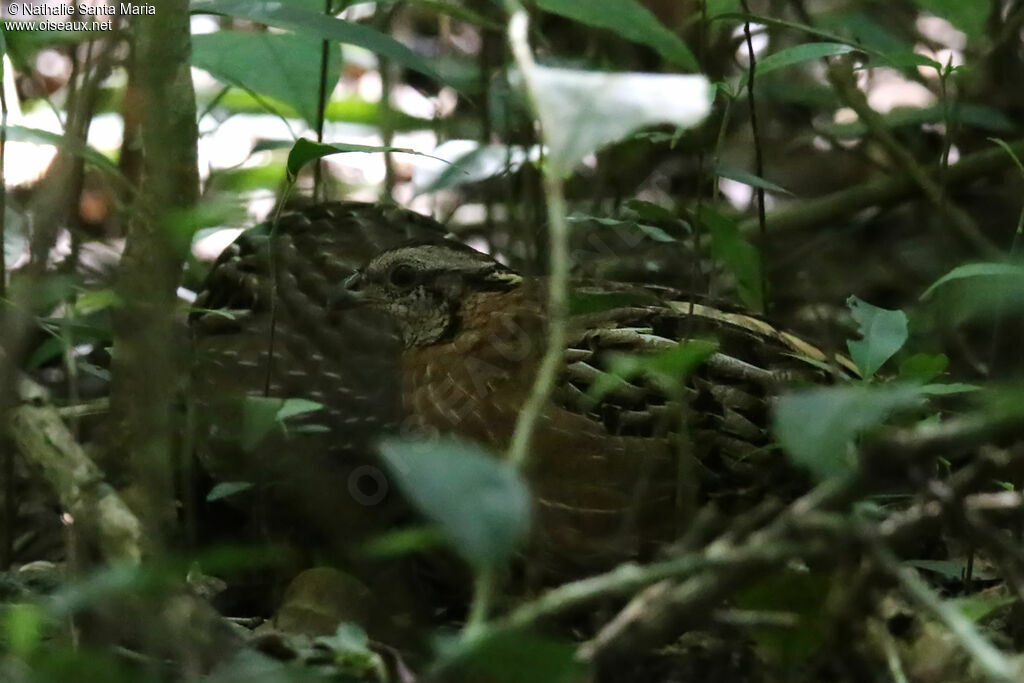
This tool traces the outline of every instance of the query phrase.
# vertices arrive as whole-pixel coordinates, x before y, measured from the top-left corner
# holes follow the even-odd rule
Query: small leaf
[[[700,221],[710,231],[712,254],[736,279],[738,293],[743,303],[755,312],[762,312],[764,308],[764,296],[760,255],[756,247],[748,242],[741,234],[738,222],[713,209],[705,207],[699,214]]]
[[[284,400],[279,398],[256,396],[248,396],[243,399],[242,413],[243,411],[242,429],[240,439],[243,450],[250,452],[258,446],[268,434],[279,425],[277,416],[282,407]]]
[[[808,469],[815,477],[822,480],[847,473],[854,468],[855,462],[851,448],[854,441],[863,432],[880,424],[895,410],[920,404],[920,389],[910,384],[889,384],[881,386],[855,385],[812,389],[788,394],[779,398],[773,412],[773,430],[781,445],[793,462]]]
[[[386,146],[374,146],[340,143],[333,144],[319,143],[300,137],[294,144],[288,155],[287,170],[289,180],[294,181],[302,167],[311,161],[327,156],[340,153],[377,153],[390,152],[405,153],[436,158],[430,155],[422,154],[411,149]]]
[[[976,263],[959,266],[941,277],[924,291],[920,298],[922,300],[929,298],[941,286],[954,281],[971,278],[1006,278],[1019,279],[1024,285],[1024,266],[1008,263],[991,262],[987,263]]]
[[[823,42],[815,42],[802,44],[780,50],[759,60],[756,64],[756,75],[760,76],[785,67],[826,57],[850,53],[856,50],[853,46],[841,43]]]
[[[908,329],[907,316],[903,311],[882,309],[867,303],[852,295],[847,301],[853,318],[858,323],[861,340],[852,340],[847,342],[848,349],[863,378],[868,379],[890,358],[903,347],[908,337]]]
[[[723,178],[726,178],[752,187],[764,189],[771,192],[793,196],[792,192],[780,186],[751,173],[739,169],[735,169],[725,166],[719,165],[714,170],[715,174]]]
[[[364,544],[362,551],[367,557],[376,558],[386,558],[418,553],[445,545],[446,537],[443,532],[437,525],[430,524],[402,528],[377,536]]]
[[[932,354],[918,353],[907,358],[900,363],[899,370],[899,378],[903,380],[925,383],[931,381],[945,372],[948,365],[948,357],[944,354]]]
[[[701,122],[709,113],[713,94],[710,84],[704,76],[638,73],[607,73],[537,66],[532,72],[528,84],[534,100],[548,146],[547,162],[555,175],[566,176],[580,160],[607,145],[621,140],[642,127],[657,124],[671,124],[681,128],[690,128]]]
[[[498,567],[510,559],[526,536],[530,518],[530,495],[525,483],[516,469],[472,443],[451,439],[414,440],[396,437],[386,439],[379,444],[378,450],[402,491],[427,517],[440,525],[457,553],[477,569]]]
[[[995,593],[981,592],[966,596],[961,596],[950,601],[966,618],[973,622],[981,621],[994,612],[1014,604],[1018,599],[1013,596]]]
[[[583,398],[583,404],[589,408],[594,406],[605,397],[634,378],[642,376],[648,378],[668,394],[677,392],[685,380],[694,370],[717,350],[718,346],[716,342],[707,340],[691,340],[682,342],[673,347],[652,354],[615,354],[610,356],[608,371],[598,375]]]
[[[206,497],[206,502],[211,502],[229,497],[250,489],[253,487],[253,483],[239,481],[237,482],[222,482],[215,485],[209,492]]]
[[[292,417],[316,411],[323,408],[323,404],[305,399],[299,398],[286,398],[276,414],[276,419],[282,422]]]
[[[593,27],[607,29],[628,40],[648,46],[657,51],[664,59],[692,72],[698,69],[697,60],[686,44],[674,33],[666,27],[646,8],[635,0],[546,0],[537,0],[537,4],[542,10],[563,16]]]

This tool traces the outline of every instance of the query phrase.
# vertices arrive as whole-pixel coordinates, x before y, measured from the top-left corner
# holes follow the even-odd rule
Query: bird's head
[[[371,306],[386,313],[397,322],[406,347],[424,346],[446,340],[456,331],[462,300],[471,293],[485,291],[505,291],[518,286],[523,280],[519,274],[489,257],[457,242],[404,245],[381,252],[343,282],[345,297],[360,304]]]

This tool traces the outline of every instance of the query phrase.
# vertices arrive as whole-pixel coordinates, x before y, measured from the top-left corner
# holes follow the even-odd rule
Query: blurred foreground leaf
[[[427,517],[440,525],[457,553],[476,569],[498,567],[510,559],[527,534],[530,518],[530,498],[527,486],[516,469],[474,444],[449,438],[421,440],[394,437],[382,441],[379,448],[382,458],[404,493]]]
[[[583,158],[607,145],[621,140],[642,127],[658,124],[670,124],[682,129],[694,127],[709,114],[713,92],[710,84],[704,76],[639,73],[607,73],[536,66],[530,75],[529,85],[549,147],[547,159],[554,174],[564,176]]]
[[[856,464],[852,447],[854,440],[865,431],[879,425],[896,410],[917,405],[921,400],[919,387],[908,384],[891,384],[883,386],[852,385],[811,389],[788,394],[778,398],[773,415],[773,426],[776,437],[793,462],[806,468],[819,480],[842,475],[852,470]]]

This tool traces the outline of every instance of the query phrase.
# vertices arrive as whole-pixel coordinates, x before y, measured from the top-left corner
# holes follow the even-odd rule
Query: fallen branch
[[[99,550],[108,562],[138,564],[141,558],[142,530],[139,520],[106,481],[101,471],[78,444],[60,417],[57,409],[46,401],[46,393],[43,388],[23,377],[18,386],[19,404],[9,414],[8,432],[18,449],[26,459],[37,467],[55,492],[62,505],[83,528],[95,534]]]

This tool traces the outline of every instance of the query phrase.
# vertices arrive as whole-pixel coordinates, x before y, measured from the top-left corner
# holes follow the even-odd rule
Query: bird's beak
[[[347,292],[353,294],[357,294],[362,286],[362,275],[358,270],[342,281],[342,289]]]
[[[343,280],[332,297],[330,303],[331,307],[337,307],[344,308],[358,304],[366,299],[362,291],[363,281],[362,275],[358,270],[351,275]]]

